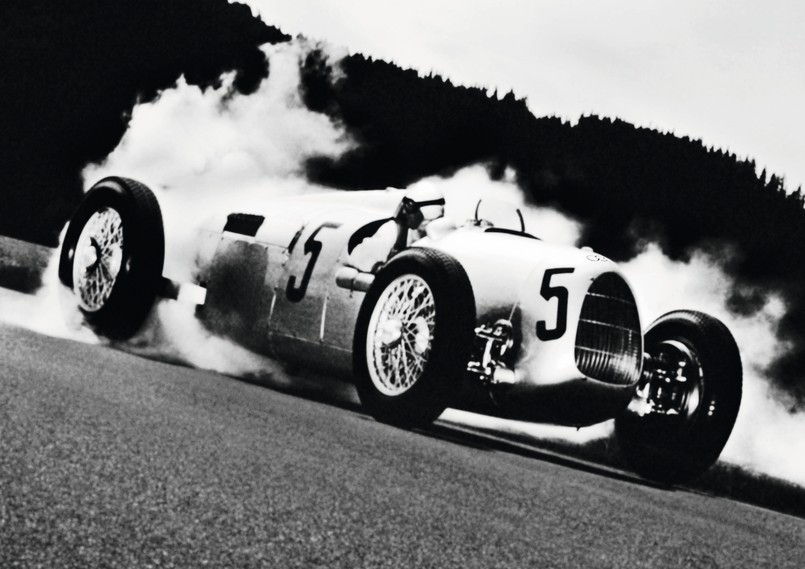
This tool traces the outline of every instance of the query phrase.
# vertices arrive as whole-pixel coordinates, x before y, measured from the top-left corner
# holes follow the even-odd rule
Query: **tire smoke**
[[[0,314],[4,323],[26,328],[46,335],[78,341],[91,344],[99,344],[104,343],[83,322],[83,318],[70,291],[60,284],[58,277],[59,249],[54,249],[42,276],[42,285],[34,295],[23,294],[0,287]],[[65,231],[63,229],[59,242],[63,239]]]
[[[749,316],[736,315],[728,306],[729,293],[736,285],[722,267],[729,261],[729,252],[722,251],[717,258],[713,252],[694,251],[689,262],[675,262],[664,256],[656,245],[648,244],[640,255],[621,266],[632,284],[643,318],[644,328],[661,315],[673,309],[685,308],[706,312],[720,319],[730,329],[740,349],[743,366],[743,394],[741,408],[732,434],[721,456],[722,460],[743,466],[753,471],[788,480],[805,487],[805,470],[799,450],[805,430],[805,415],[790,413],[784,395],[774,389],[767,370],[786,348],[777,338],[776,330],[786,311],[784,300],[778,296],[769,296],[761,309]]]

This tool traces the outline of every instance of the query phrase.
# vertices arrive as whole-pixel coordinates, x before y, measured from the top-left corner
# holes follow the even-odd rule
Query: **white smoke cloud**
[[[303,174],[304,160],[312,156],[339,156],[354,145],[348,136],[325,115],[312,112],[304,106],[299,91],[299,63],[312,47],[302,39],[293,42],[263,47],[269,61],[270,73],[257,92],[249,96],[231,95],[232,75],[224,76],[221,87],[204,91],[181,80],[175,88],[165,91],[155,102],[140,104],[134,109],[129,128],[119,146],[102,164],[89,167],[83,172],[87,186],[108,175],[130,177],[146,184],[157,194],[164,217],[167,245],[166,274],[186,281],[192,268],[188,263],[198,229],[206,218],[222,212],[257,211],[271,200],[283,195],[296,195],[325,190],[306,181]],[[340,55],[328,47],[316,45],[331,52],[335,60]]]
[[[43,286],[33,295],[24,294],[2,288],[0,288],[0,312],[3,322],[26,328],[46,335],[94,344],[102,343],[100,339],[85,326],[77,304],[67,289],[59,284],[58,275],[59,256],[56,252],[50,258],[42,277]]]
[[[262,47],[269,61],[269,75],[255,94],[248,96],[232,95],[233,74],[224,75],[220,88],[203,91],[181,79],[175,88],[165,91],[156,101],[138,105],[133,111],[130,126],[119,146],[101,165],[88,168],[84,173],[86,180],[125,170],[130,176],[158,182],[159,187],[172,190],[181,189],[213,188],[229,192],[244,187],[251,189],[271,188],[267,181],[300,176],[304,158],[314,155],[338,156],[352,145],[344,133],[325,115],[309,111],[302,102],[299,91],[299,62],[312,47],[303,39],[292,42]]]
[[[514,209],[519,209],[522,213],[527,231],[554,243],[569,245],[576,245],[581,235],[582,224],[551,208],[530,206],[526,201],[521,190],[516,183],[513,170],[507,171],[501,180],[491,180],[485,167],[481,165],[474,165],[461,169],[448,179],[436,176],[425,178],[409,186],[414,189],[423,185],[436,186],[443,192],[446,202],[445,215],[459,223],[473,218],[478,201],[482,200],[478,216],[489,218],[498,225],[510,226],[519,229],[519,221]]]
[[[786,348],[776,337],[776,330],[786,307],[781,298],[771,295],[758,313],[747,317],[736,316],[729,311],[725,303],[733,281],[720,269],[720,262],[708,254],[697,251],[688,262],[675,262],[662,255],[657,246],[651,244],[640,256],[621,266],[632,284],[645,326],[667,311],[682,308],[704,311],[722,320],[733,334],[741,352],[744,376],[742,404],[734,430],[722,455],[722,459],[764,473],[792,481],[805,487],[805,463],[801,451],[802,441],[805,436],[805,414],[789,414],[783,403],[773,395],[764,371]]]

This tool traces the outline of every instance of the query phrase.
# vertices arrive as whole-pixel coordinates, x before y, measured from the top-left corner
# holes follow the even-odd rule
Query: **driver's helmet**
[[[411,229],[417,229],[422,230],[429,222],[444,216],[445,199],[443,194],[436,186],[429,184],[421,184],[408,190],[402,199],[394,218]]]

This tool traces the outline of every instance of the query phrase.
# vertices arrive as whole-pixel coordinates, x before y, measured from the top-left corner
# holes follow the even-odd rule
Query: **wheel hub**
[[[651,354],[647,353],[641,383],[637,391],[640,404],[635,406],[640,415],[651,414],[660,414],[670,416],[690,417],[700,405],[700,387],[702,379],[702,368],[695,353],[684,343],[674,340],[668,340],[656,345]]]
[[[100,247],[94,237],[91,237],[89,246],[84,247],[81,251],[81,256],[77,261],[79,265],[85,267],[84,273],[88,273],[96,269],[100,258]]]
[[[379,331],[379,339],[382,345],[386,347],[392,347],[398,344],[402,337],[402,322],[398,319],[390,319],[382,324]]]
[[[81,307],[84,311],[93,312],[100,310],[109,298],[121,268],[123,257],[123,228],[122,219],[117,211],[111,208],[106,207],[98,210],[87,220],[77,241],[73,267],[73,287]]]
[[[435,319],[435,305],[432,290],[419,275],[405,274],[392,281],[380,295],[374,308],[367,331],[366,354],[370,377],[376,388],[386,396],[401,395],[415,384],[423,372],[431,349]]]

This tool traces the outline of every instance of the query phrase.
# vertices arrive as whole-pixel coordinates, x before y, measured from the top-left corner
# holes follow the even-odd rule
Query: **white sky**
[[[588,0],[245,0],[265,20],[292,35],[301,34],[428,73],[433,70],[457,83],[498,89],[501,95],[511,88],[518,97],[527,97],[530,109],[538,116],[557,115],[574,121],[581,115],[593,113],[700,139],[707,145],[728,149],[742,157],[754,157],[759,167],[784,176],[790,191],[805,183],[805,103],[805,32],[805,2],[787,0]]]

